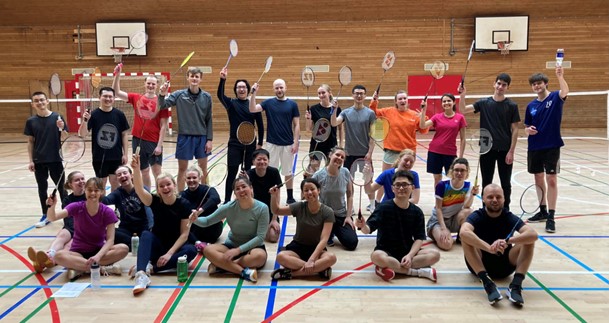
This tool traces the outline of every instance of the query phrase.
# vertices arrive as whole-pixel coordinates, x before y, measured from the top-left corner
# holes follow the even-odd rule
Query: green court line
[[[241,289],[244,279],[240,278],[235,290],[233,297],[225,318],[224,322],[226,323],[230,323],[237,302]]]
[[[21,323],[29,321],[32,317],[33,317],[40,311],[49,303],[55,299],[53,297],[49,297],[51,298],[48,298],[41,304],[32,312],[21,321],[20,321]]]
[[[578,314],[570,307],[556,295],[551,291],[542,283],[532,275],[531,274],[527,272],[527,276],[530,278],[553,298],[578,320],[581,322],[586,322],[586,320],[584,319]]]
[[[207,258],[203,257],[202,256],[200,261],[191,274],[186,282],[182,287],[180,292],[174,301],[172,305],[164,317],[161,321],[162,322],[168,322],[170,317],[171,317],[178,305],[180,301],[186,292],[186,291],[196,275],[196,274],[202,265],[204,261]]]
[[[34,273],[32,272],[24,278],[18,282],[16,283],[12,286],[1,293],[0,294],[0,298],[2,297],[10,291],[15,288],[28,279],[34,275]]]

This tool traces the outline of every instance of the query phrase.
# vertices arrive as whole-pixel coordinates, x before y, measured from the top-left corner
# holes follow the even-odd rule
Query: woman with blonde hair
[[[329,121],[331,117],[332,103],[334,99],[332,94],[332,90],[328,84],[321,84],[317,91],[318,97],[320,101],[319,103],[312,106],[305,114],[306,120],[306,129],[309,131],[313,131],[312,127],[318,120],[323,118]],[[333,147],[338,146],[342,146],[343,136],[343,131],[342,124],[336,127],[332,127],[328,124],[331,130],[330,135],[326,141],[318,143],[311,137],[309,152],[318,151],[322,152],[326,155],[328,155]],[[337,107],[337,115],[341,113],[341,108]]]
[[[368,194],[372,193],[384,187],[384,195],[381,202],[393,199],[395,196],[392,189],[392,179],[394,174],[398,171],[405,170],[411,172],[414,178],[413,185],[414,183],[414,188],[408,202],[416,204],[419,202],[420,194],[420,183],[418,173],[412,169],[414,165],[416,158],[415,152],[410,149],[404,149],[399,154],[397,160],[393,163],[393,167],[382,172],[371,185]]]

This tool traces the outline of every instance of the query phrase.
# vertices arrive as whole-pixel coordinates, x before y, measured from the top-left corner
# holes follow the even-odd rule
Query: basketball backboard
[[[475,17],[475,51],[498,51],[498,42],[510,43],[509,51],[528,51],[529,16],[510,16],[508,17]]]
[[[143,31],[146,32],[146,24],[143,22],[105,22],[101,23],[96,23],[96,40],[97,56],[113,56],[117,53],[111,49],[120,47],[125,48],[127,53],[132,56],[147,56],[147,49],[145,44],[142,48],[131,48],[131,37],[139,32]]]

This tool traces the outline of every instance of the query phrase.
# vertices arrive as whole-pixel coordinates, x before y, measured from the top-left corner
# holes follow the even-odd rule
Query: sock
[[[55,254],[56,254],[56,250],[52,249],[49,249],[47,252],[47,253],[50,258],[54,258]]]
[[[370,200],[370,208],[372,211],[375,207],[376,202],[374,198],[373,198],[371,199]]]
[[[520,273],[515,273],[512,281],[510,284],[510,285],[514,285],[521,286],[523,281],[525,278],[524,274]]]
[[[481,281],[485,284],[492,281],[488,275],[486,271],[482,271],[477,274],[477,275]]]
[[[554,219],[555,211],[556,210],[551,210],[553,209],[549,210],[548,217],[550,219]]]
[[[410,276],[412,276],[419,277],[419,273],[418,269],[416,269],[410,268],[408,271],[407,275]]]
[[[287,189],[287,198],[289,199],[293,199],[293,189]]]
[[[540,205],[540,212],[545,215],[546,214],[548,214],[547,207],[546,205]]]

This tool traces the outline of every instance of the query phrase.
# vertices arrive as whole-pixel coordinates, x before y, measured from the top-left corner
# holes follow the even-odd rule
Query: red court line
[[[3,243],[0,247],[1,247],[14,256],[26,266],[30,271],[35,272],[34,268],[30,262],[14,250],[8,247]],[[42,291],[43,290],[47,298],[48,299],[52,297],[52,290],[48,286],[46,281],[42,275],[38,273],[34,275],[39,282],[42,287],[43,285]],[[52,322],[61,322],[58,309],[57,304],[53,298],[49,303],[52,320]],[[46,288],[43,286],[47,286]]]
[[[176,288],[165,304],[164,306],[154,321],[155,323],[162,322],[162,321],[180,293],[182,288],[185,283],[180,283],[177,285],[181,288]],[[197,254],[197,255],[189,269],[194,269],[198,264],[203,256],[201,254]],[[195,275],[197,273],[193,272],[189,274],[191,275]]]

